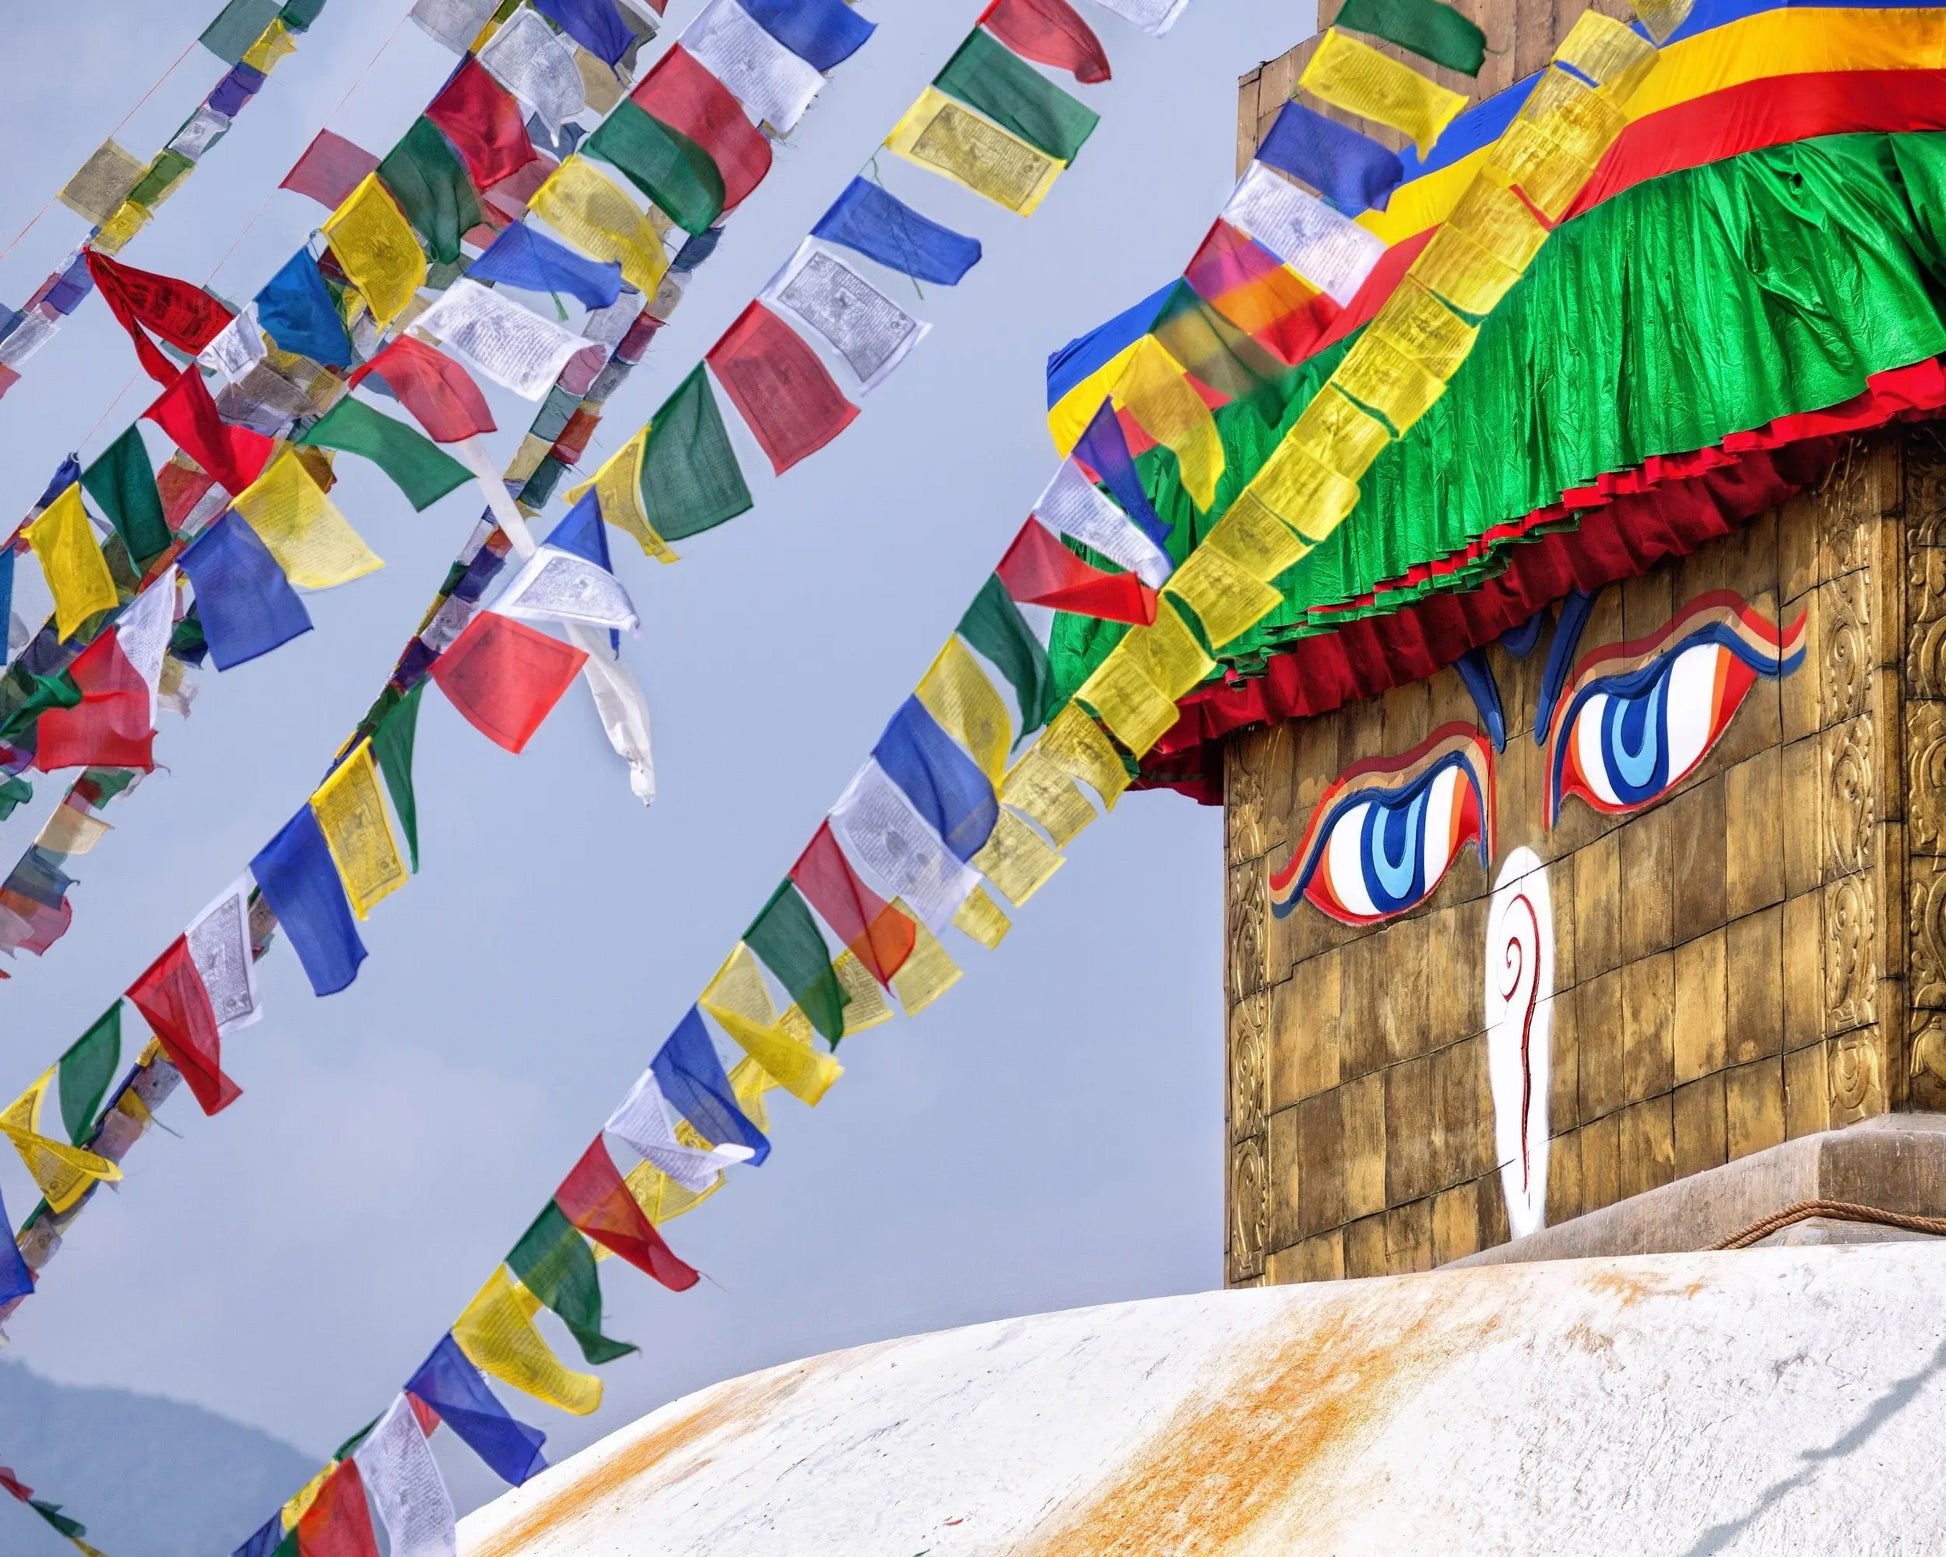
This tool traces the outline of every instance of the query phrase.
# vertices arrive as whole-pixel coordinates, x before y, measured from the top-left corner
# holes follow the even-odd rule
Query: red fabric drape
[[[161,428],[177,446],[234,496],[246,489],[266,465],[274,446],[272,439],[248,429],[224,423],[196,365],[192,363],[178,374],[169,388],[142,414]]]

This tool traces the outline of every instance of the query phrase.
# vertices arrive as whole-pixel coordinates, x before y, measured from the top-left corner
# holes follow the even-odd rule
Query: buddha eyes
[[[1430,895],[1467,842],[1476,843],[1484,863],[1492,854],[1493,753],[1485,738],[1470,724],[1442,726],[1420,747],[1402,757],[1359,763],[1339,778],[1319,801],[1304,837],[1286,865],[1270,877],[1272,911],[1287,917],[1301,897],[1341,923],[1367,924],[1403,913]]]
[[[1737,596],[1724,592],[1700,597],[1655,635],[1593,651],[1580,662],[1560,697],[1548,744],[1548,824],[1555,825],[1563,798],[1576,794],[1598,811],[1619,815],[1652,804],[1690,774],[1718,741],[1758,677],[1778,678],[1796,669],[1803,659],[1804,616],[1782,631]]]

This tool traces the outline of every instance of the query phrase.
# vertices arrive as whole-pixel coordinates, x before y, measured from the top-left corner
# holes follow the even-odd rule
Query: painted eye
[[[1579,795],[1596,810],[1617,815],[1651,805],[1689,775],[1721,737],[1757,678],[1787,676],[1803,662],[1803,615],[1782,632],[1739,597],[1725,592],[1700,597],[1655,635],[1593,652],[1582,661],[1562,696],[1550,743],[1549,825],[1555,824],[1564,796]]]
[[[1304,838],[1286,865],[1270,877],[1272,912],[1287,917],[1301,897],[1341,923],[1366,924],[1401,914],[1425,899],[1439,884],[1450,865],[1469,841],[1480,845],[1483,862],[1491,853],[1490,829],[1493,759],[1490,746],[1474,726],[1458,724],[1443,727],[1419,748],[1401,758],[1357,764],[1334,782],[1315,808]]]

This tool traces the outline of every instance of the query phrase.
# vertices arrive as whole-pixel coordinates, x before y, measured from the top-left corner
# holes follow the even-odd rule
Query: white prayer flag
[[[1095,3],[1112,12],[1151,36],[1160,36],[1168,32],[1186,8],[1189,0],[1095,0]]]
[[[205,105],[200,106],[189,120],[185,122],[167,144],[167,148],[195,163],[217,141],[226,133],[232,122],[229,117]]]
[[[402,1393],[351,1456],[386,1536],[389,1557],[454,1557],[456,1550],[456,1512],[410,1401]]]
[[[421,29],[455,53],[465,54],[498,6],[499,0],[416,0],[409,16]]]
[[[821,87],[824,79],[814,67],[778,42],[734,0],[713,0],[679,37],[680,45],[731,90],[755,120],[767,121],[774,130],[788,135]]]
[[[1072,460],[1066,460],[1038,499],[1032,513],[1048,528],[1074,537],[1136,574],[1152,588],[1159,588],[1173,572],[1173,561],[1111,499],[1086,478]]]
[[[468,278],[460,278],[412,324],[413,330],[461,352],[494,381],[532,401],[546,395],[568,359],[590,342]]]
[[[149,728],[155,728],[158,690],[166,651],[172,634],[177,591],[177,571],[173,563],[135,598],[115,625],[118,648],[149,688]]]
[[[580,623],[613,630],[634,630],[640,620],[623,585],[613,574],[586,559],[550,545],[543,545],[528,559],[491,608],[502,614],[520,619]]]
[[[254,301],[240,311],[203,349],[198,357],[199,364],[220,373],[225,380],[233,382],[243,377],[253,365],[267,356],[267,347],[258,320]]]
[[[58,322],[42,314],[38,308],[27,308],[12,329],[0,342],[0,365],[17,368],[28,360],[52,338],[59,328]]]
[[[931,325],[907,313],[844,260],[809,237],[762,294],[763,299],[799,321],[825,341],[853,372],[862,391],[869,392],[897,367],[907,353],[929,330]]]
[[[829,814],[832,829],[853,865],[878,878],[878,885],[899,896],[935,931],[944,929],[981,879],[980,874],[948,851],[940,837],[875,761],[868,759]]]
[[[586,108],[585,88],[573,54],[541,16],[523,6],[500,27],[478,55],[480,62],[501,85],[528,104],[551,130],[558,133],[561,124]]]
[[[220,1035],[257,1022],[262,1013],[251,952],[248,897],[254,882],[246,871],[193,921],[186,932],[187,950],[211,1001]]]
[[[723,1168],[749,1159],[754,1154],[748,1146],[732,1143],[705,1149],[680,1144],[671,1125],[663,1094],[652,1070],[644,1071],[627,1097],[604,1124],[605,1131],[625,1141],[662,1173],[690,1191],[700,1192],[713,1186]]]
[[[1221,214],[1225,220],[1272,251],[1298,274],[1342,305],[1348,305],[1385,251],[1383,240],[1335,210],[1281,174],[1253,160]]]

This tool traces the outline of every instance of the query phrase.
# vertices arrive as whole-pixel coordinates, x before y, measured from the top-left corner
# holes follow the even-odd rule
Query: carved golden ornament
[[[1262,1133],[1268,1102],[1268,1035],[1270,1015],[1270,992],[1266,987],[1242,999],[1232,1009],[1230,1017],[1230,1115],[1232,1140],[1239,1140]]]
[[[1946,702],[1915,701],[1906,703],[1907,815],[1909,846],[1916,855],[1946,852]]]
[[[1910,1004],[1917,1008],[1946,1007],[1946,861],[1930,856],[1913,856],[1908,863]]]
[[[1866,712],[1871,657],[1871,622],[1867,574],[1849,574],[1829,582],[1821,591],[1821,667],[1824,720],[1829,726]]]
[[[1822,746],[1825,768],[1824,822],[1827,876],[1837,876],[1865,870],[1872,862],[1873,833],[1876,821],[1876,778],[1873,767],[1872,725],[1869,719],[1859,718],[1826,732]]]
[[[1878,1110],[1882,1093],[1879,1083],[1879,1060],[1875,1034],[1867,1030],[1847,1034],[1833,1042],[1829,1062],[1831,1122],[1834,1126],[1852,1122]]]
[[[1935,698],[1946,696],[1946,550],[1935,547],[1915,547],[1909,555],[1907,566],[1908,639],[1906,673],[1910,696]]]
[[[1834,1034],[1875,1021],[1876,960],[1875,956],[1873,876],[1863,874],[1844,878],[1826,889],[1824,912],[1825,950],[1825,1032]]]
[[[1259,864],[1247,863],[1230,869],[1228,889],[1228,989],[1232,1004],[1263,987],[1266,981],[1266,925],[1267,911],[1264,872]]]
[[[1262,1275],[1268,1220],[1267,1179],[1262,1136],[1255,1136],[1237,1144],[1231,1158],[1229,1250],[1230,1281],[1233,1285]]]

